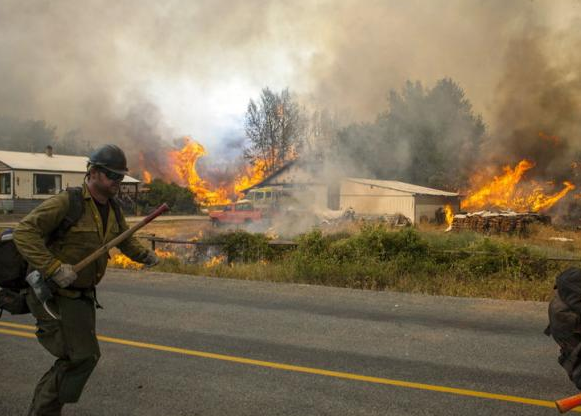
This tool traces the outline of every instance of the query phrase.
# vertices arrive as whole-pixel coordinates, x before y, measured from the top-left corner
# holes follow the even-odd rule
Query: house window
[[[0,194],[11,194],[11,174],[9,173],[0,173]]]
[[[52,195],[57,194],[61,191],[62,187],[61,185],[62,181],[61,175],[43,174],[34,174],[34,194],[39,195]]]

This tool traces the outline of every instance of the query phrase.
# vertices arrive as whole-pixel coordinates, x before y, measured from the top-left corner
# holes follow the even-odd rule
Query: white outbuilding
[[[438,222],[445,220],[444,208],[449,205],[455,214],[460,211],[460,194],[392,180],[385,180],[344,177],[327,173],[317,164],[299,160],[289,163],[262,181],[246,191],[248,198],[258,205],[276,192],[292,195],[292,200],[315,213],[322,213],[329,210],[338,211],[352,210],[356,216],[365,217],[405,216],[411,223]]]
[[[355,178],[343,178],[340,183],[340,203],[342,209],[352,209],[359,215],[403,215],[408,218],[414,223],[434,221],[446,205],[450,205],[454,213],[460,211],[460,194],[396,181]]]
[[[47,146],[45,153],[33,153],[6,151],[0,151],[0,212],[27,213],[43,201],[69,187],[81,186],[86,173],[88,158],[84,156],[71,156],[54,154],[51,147]],[[126,175],[121,186],[121,196],[127,198],[134,199],[137,195],[139,180]]]

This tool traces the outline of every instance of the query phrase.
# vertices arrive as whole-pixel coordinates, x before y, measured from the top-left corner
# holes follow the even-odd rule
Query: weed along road
[[[577,393],[556,361],[557,352],[554,342],[541,334],[546,324],[546,303],[516,302],[439,297],[286,284],[241,281],[110,269],[99,289],[99,300],[105,309],[98,311],[97,324],[102,356],[80,402],[66,410],[65,414],[105,416],[120,415],[499,415],[556,415],[552,400]],[[53,359],[35,342],[31,315],[16,317],[4,314],[0,322],[0,415],[24,415],[35,383]]]

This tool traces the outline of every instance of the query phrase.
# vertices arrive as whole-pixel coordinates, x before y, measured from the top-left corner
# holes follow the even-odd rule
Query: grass
[[[351,231],[324,232],[318,229],[299,236],[296,240],[298,244],[294,250],[278,251],[268,247],[266,236],[238,231],[208,238],[206,242],[221,244],[230,261],[229,263],[185,264],[176,258],[165,260],[154,270],[237,279],[300,283],[375,290],[389,290],[436,295],[543,301],[550,299],[555,277],[561,271],[575,263],[549,260],[553,257],[575,257],[579,243],[575,233],[566,235],[576,241],[563,243],[549,240],[558,231],[549,227],[538,228],[526,239],[508,236],[486,236],[474,233],[444,233],[440,230],[419,230],[411,228],[395,231],[381,225],[367,224],[357,230]]]

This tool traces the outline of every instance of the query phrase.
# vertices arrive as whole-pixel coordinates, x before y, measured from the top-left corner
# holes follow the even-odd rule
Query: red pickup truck
[[[263,220],[263,214],[261,210],[255,209],[250,201],[246,200],[242,200],[225,206],[222,211],[213,211],[209,213],[210,218],[214,226],[217,226],[229,224],[249,224]]]

